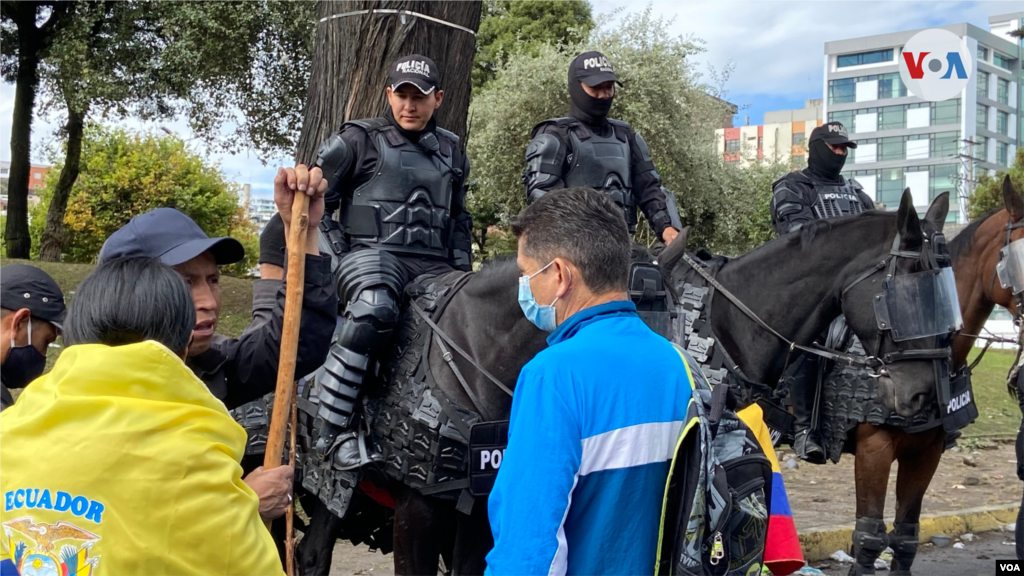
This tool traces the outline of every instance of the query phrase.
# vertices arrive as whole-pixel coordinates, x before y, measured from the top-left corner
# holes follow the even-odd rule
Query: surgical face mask
[[[553,260],[530,276],[520,276],[519,281],[519,291],[518,300],[525,317],[538,328],[547,332],[553,331],[557,325],[554,305],[558,297],[549,305],[539,305],[533,295],[530,285],[530,280],[535,276],[541,273],[553,264]]]
[[[16,346],[14,335],[11,339],[11,345],[7,358],[2,367],[5,385],[11,388],[22,388],[41,375],[45,369],[46,361],[46,356],[40,353],[32,344],[32,323],[31,318],[28,322],[28,344],[24,346]]]

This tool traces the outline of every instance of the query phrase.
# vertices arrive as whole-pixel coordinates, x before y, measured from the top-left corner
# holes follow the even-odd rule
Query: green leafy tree
[[[1018,147],[1016,153],[1013,165],[1006,170],[998,172],[994,178],[985,174],[980,177],[973,193],[970,197],[968,207],[969,217],[972,221],[981,217],[993,209],[1002,208],[1004,204],[1002,193],[1002,183],[1005,176],[1009,175],[1012,184],[1019,190],[1024,190],[1024,147]]]
[[[610,116],[629,122],[647,141],[665,186],[675,193],[684,223],[691,226],[691,243],[727,253],[743,252],[770,237],[770,223],[766,217],[771,181],[789,170],[790,166],[764,165],[745,173],[738,168],[726,166],[715,151],[714,134],[730,111],[717,97],[719,90],[705,82],[690,60],[704,49],[699,39],[674,36],[668,32],[669,21],[653,16],[650,8],[593,33],[586,43],[571,46],[537,45],[535,54],[523,52],[512,54],[498,66],[495,78],[476,94],[471,105],[472,131],[467,147],[472,163],[474,181],[468,201],[475,218],[477,244],[487,241],[486,231],[496,225],[504,225],[526,205],[521,179],[530,130],[538,121],[567,114],[569,103],[565,73],[573,57],[583,50],[598,49],[608,55],[624,85],[617,92]],[[492,215],[493,219],[477,218],[478,214]]]
[[[497,71],[508,55],[523,52],[535,56],[538,52],[538,44],[564,45],[576,45],[585,41],[595,26],[589,1],[580,0],[485,0],[483,14],[477,37],[477,53],[472,74],[474,91],[494,79]]]
[[[229,270],[234,273],[245,274],[255,265],[258,257],[258,239],[254,226],[248,219],[245,206],[239,206],[239,186],[228,181],[217,167],[208,165],[202,156],[191,150],[177,137],[132,132],[90,125],[86,128],[83,140],[80,172],[69,201],[63,224],[69,232],[62,259],[71,262],[94,262],[104,241],[133,217],[159,207],[173,207],[188,215],[210,236],[231,236],[241,241],[246,249],[246,259]],[[33,208],[30,230],[35,240],[42,235],[47,211],[60,177],[60,157],[39,192],[41,202]]]

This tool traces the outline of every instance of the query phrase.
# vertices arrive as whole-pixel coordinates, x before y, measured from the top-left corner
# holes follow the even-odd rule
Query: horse
[[[921,250],[924,230],[907,192],[896,213],[870,212],[845,219],[808,225],[799,234],[778,239],[733,260],[723,268],[719,278],[771,326],[795,344],[807,347],[838,314],[845,313],[855,334],[867,341],[877,337],[873,304],[876,264],[887,259],[899,234],[898,250]],[[517,301],[519,271],[513,260],[501,260],[482,267],[453,298],[437,322],[440,330],[469,352],[469,356],[503,382],[514,383],[522,367],[545,345],[544,336],[524,319]],[[486,512],[486,499],[478,499],[468,515],[457,513],[452,503],[425,496],[417,491],[394,483],[388,487],[395,496],[394,531],[395,572],[399,574],[436,574],[440,557],[453,574],[482,574],[487,553],[493,545]],[[717,303],[713,320],[717,331],[746,371],[766,382],[775,381],[782,372],[789,347],[752,324],[749,319],[723,303]],[[324,519],[325,509],[317,507],[297,555],[304,573],[327,574],[332,550],[341,520]],[[933,372],[906,362],[880,377],[887,380],[897,410],[912,411],[921,408],[916,388],[934,388]],[[493,419],[508,419],[512,400],[464,357],[454,358],[471,391]],[[683,281],[690,269],[679,260],[685,251],[686,234],[681,233],[657,260],[679,301]],[[436,346],[428,357],[440,390],[457,402],[472,405]],[[916,342],[888,343],[887,351],[919,347]],[[868,277],[843,295],[843,288],[859,276]],[[910,271],[920,264],[899,262],[900,272]]]
[[[947,435],[941,425],[921,432],[909,432],[903,428],[861,422],[852,432],[855,440],[856,515],[858,523],[884,525],[883,517],[890,470],[893,462],[899,462],[896,484],[896,509],[894,526],[887,543],[894,551],[891,573],[895,576],[909,575],[918,544],[918,526],[923,500],[947,443]],[[950,370],[954,375],[965,368],[967,357],[981,328],[997,303],[1013,311],[1016,303],[1009,290],[1002,288],[995,280],[999,251],[1004,245],[1008,224],[1020,222],[1024,216],[1024,203],[1007,178],[1003,183],[1004,208],[991,212],[968,226],[948,244],[964,324],[962,330],[953,340]],[[872,574],[874,561],[885,546],[877,551],[863,556],[851,570],[850,574]],[[1024,236],[1024,229],[1013,229],[1013,240]],[[929,402],[937,401],[933,394]]]

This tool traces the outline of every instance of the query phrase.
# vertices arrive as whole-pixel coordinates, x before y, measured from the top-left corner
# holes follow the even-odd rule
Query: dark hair
[[[524,254],[545,264],[556,257],[566,258],[579,268],[586,286],[596,294],[626,289],[631,250],[631,241],[622,209],[607,195],[588,187],[573,187],[547,193],[528,207],[512,222],[512,230],[517,238],[525,237]]]
[[[116,346],[151,340],[159,342],[178,355],[183,355],[189,343],[196,319],[194,306],[189,289],[179,274],[156,258],[127,257],[110,260],[100,264],[77,288],[64,325],[64,341],[69,346],[94,343]]]

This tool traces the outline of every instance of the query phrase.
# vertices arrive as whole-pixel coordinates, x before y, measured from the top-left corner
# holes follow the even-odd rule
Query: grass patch
[[[964,430],[964,436],[1003,434],[1010,435],[1015,434],[1020,425],[1022,416],[1016,400],[1008,394],[1005,381],[1007,375],[1016,355],[1014,351],[996,350],[990,349],[973,372],[972,381],[975,398],[979,411],[979,418]],[[969,362],[978,356],[981,349],[975,348],[969,356]]]

